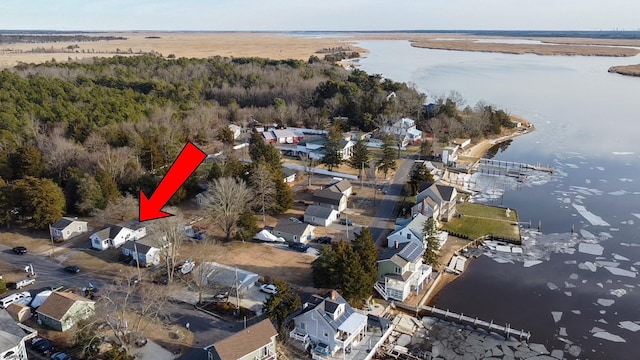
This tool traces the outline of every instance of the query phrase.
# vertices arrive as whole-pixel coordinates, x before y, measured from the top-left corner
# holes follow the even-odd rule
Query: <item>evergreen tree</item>
[[[389,170],[396,170],[396,158],[394,149],[395,145],[395,142],[391,134],[386,134],[383,139],[382,155],[378,162],[377,166],[384,174],[386,180]]]
[[[19,148],[9,157],[9,163],[13,170],[13,174],[14,178],[19,179],[28,176],[36,177],[37,178],[42,176],[45,168],[45,166],[42,154],[36,147],[27,145]]]
[[[431,142],[425,139],[421,144],[420,147],[420,155],[422,159],[426,159],[428,157],[432,155],[432,147]]]
[[[320,250],[319,256],[312,262],[312,277],[314,286],[318,288],[335,288],[334,284],[337,283],[337,279],[338,273],[335,267],[337,262],[336,258],[337,254],[332,246],[323,246]]]
[[[259,229],[256,218],[255,214],[251,211],[244,211],[240,216],[237,222],[237,230],[234,236],[238,240],[244,241],[249,240],[257,233]]]
[[[92,214],[94,210],[106,207],[106,204],[100,186],[94,177],[88,174],[84,174],[78,185],[78,200],[75,205],[75,207],[81,214],[88,215]]]
[[[278,213],[282,213],[293,207],[294,202],[294,198],[292,190],[284,181],[284,175],[281,170],[273,171],[273,176],[275,184],[275,202],[273,210]]]
[[[62,189],[50,179],[42,179],[31,177],[25,177],[25,178],[14,181],[13,190],[16,194],[14,207],[18,209],[18,214],[25,219],[28,227],[36,229],[45,229],[63,216],[65,208],[65,198]]]
[[[96,180],[100,187],[104,201],[104,204],[101,205],[100,208],[105,208],[107,203],[114,200],[120,198],[121,194],[115,181],[112,176],[103,170],[99,170],[96,176]]]
[[[235,142],[234,135],[233,131],[227,126],[222,126],[219,130],[218,132],[217,139],[223,143],[224,144],[229,146],[233,146]]]
[[[431,216],[425,223],[423,227],[423,232],[426,239],[426,249],[423,255],[423,259],[425,263],[433,267],[439,266],[439,251],[440,249],[438,240],[435,236],[437,232],[434,219]]]
[[[355,238],[352,242],[352,246],[354,251],[358,256],[366,276],[362,278],[362,282],[367,282],[367,287],[371,289],[377,280],[377,272],[378,250],[376,245],[372,237],[371,231],[367,228],[363,227],[361,232],[355,236]]]
[[[291,288],[286,282],[275,279],[273,282],[276,286],[277,292],[267,297],[264,303],[264,306],[266,314],[271,320],[275,322],[276,328],[281,335],[285,334],[287,332],[285,321],[288,316],[301,307],[301,299]]]
[[[354,169],[359,169],[359,177],[362,178],[362,173],[364,168],[369,168],[369,158],[370,154],[365,142],[363,139],[359,138],[356,142],[353,148],[353,154],[349,161],[349,165]]]
[[[328,170],[332,171],[334,167],[339,165],[343,162],[340,152],[342,136],[340,130],[337,126],[332,126],[329,130],[327,137],[325,141],[324,148],[325,156],[321,159],[321,163],[327,165]]]

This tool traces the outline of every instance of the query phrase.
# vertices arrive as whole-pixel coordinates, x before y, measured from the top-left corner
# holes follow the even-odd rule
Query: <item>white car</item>
[[[277,293],[277,289],[276,285],[272,284],[262,284],[260,287],[260,291],[270,294],[275,294]]]

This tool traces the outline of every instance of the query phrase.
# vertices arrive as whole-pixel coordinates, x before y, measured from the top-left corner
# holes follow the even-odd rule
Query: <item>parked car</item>
[[[260,291],[270,294],[275,294],[277,293],[277,289],[276,285],[272,284],[262,284],[260,287]]]
[[[67,272],[72,273],[79,273],[80,271],[80,267],[75,265],[70,265],[72,266],[67,266],[63,269]]]
[[[69,360],[73,359],[67,354],[63,352],[57,352],[53,354],[50,359],[55,360]]]
[[[49,341],[45,339],[40,338],[33,343],[33,349],[40,353],[53,352],[54,348],[53,344]]]
[[[340,221],[341,224],[344,225],[353,226],[354,224],[352,220],[345,218],[341,218]]]
[[[27,253],[27,248],[23,246],[17,246],[12,249],[14,253],[21,255]]]
[[[329,345],[322,343],[318,343],[314,349],[315,352],[324,355],[330,355],[330,350]]]
[[[309,246],[305,244],[298,242],[290,242],[288,245],[288,247],[297,251],[302,252],[307,252],[307,251],[309,248]]]
[[[322,236],[324,237],[319,237],[315,240],[319,243],[322,244],[331,244],[332,242],[332,237],[326,236]]]

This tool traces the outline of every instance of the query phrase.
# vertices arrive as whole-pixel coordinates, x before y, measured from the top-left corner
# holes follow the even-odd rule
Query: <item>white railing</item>
[[[305,344],[309,341],[309,337],[308,334],[304,333],[300,333],[295,329],[290,332],[289,337],[302,342]]]
[[[385,290],[383,286],[379,283],[377,281],[374,285],[374,288],[384,299],[386,302],[388,299],[388,295]]]

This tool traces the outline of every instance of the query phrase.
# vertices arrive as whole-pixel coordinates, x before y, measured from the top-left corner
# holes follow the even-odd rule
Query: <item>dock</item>
[[[481,158],[469,168],[469,172],[477,172],[485,174],[498,175],[503,175],[518,178],[520,181],[527,177],[527,171],[535,171],[553,174],[554,168],[524,163],[491,159]]]
[[[490,332],[495,332],[503,334],[507,339],[511,336],[516,337],[520,340],[525,340],[528,342],[532,334],[528,331],[512,329],[508,323],[505,326],[494,324],[493,321],[489,322],[477,318],[472,318],[464,315],[451,312],[448,310],[444,310],[434,307],[422,305],[418,309],[429,312],[429,313],[443,318],[446,320],[455,322],[464,325],[470,325],[477,328],[481,328]]]

